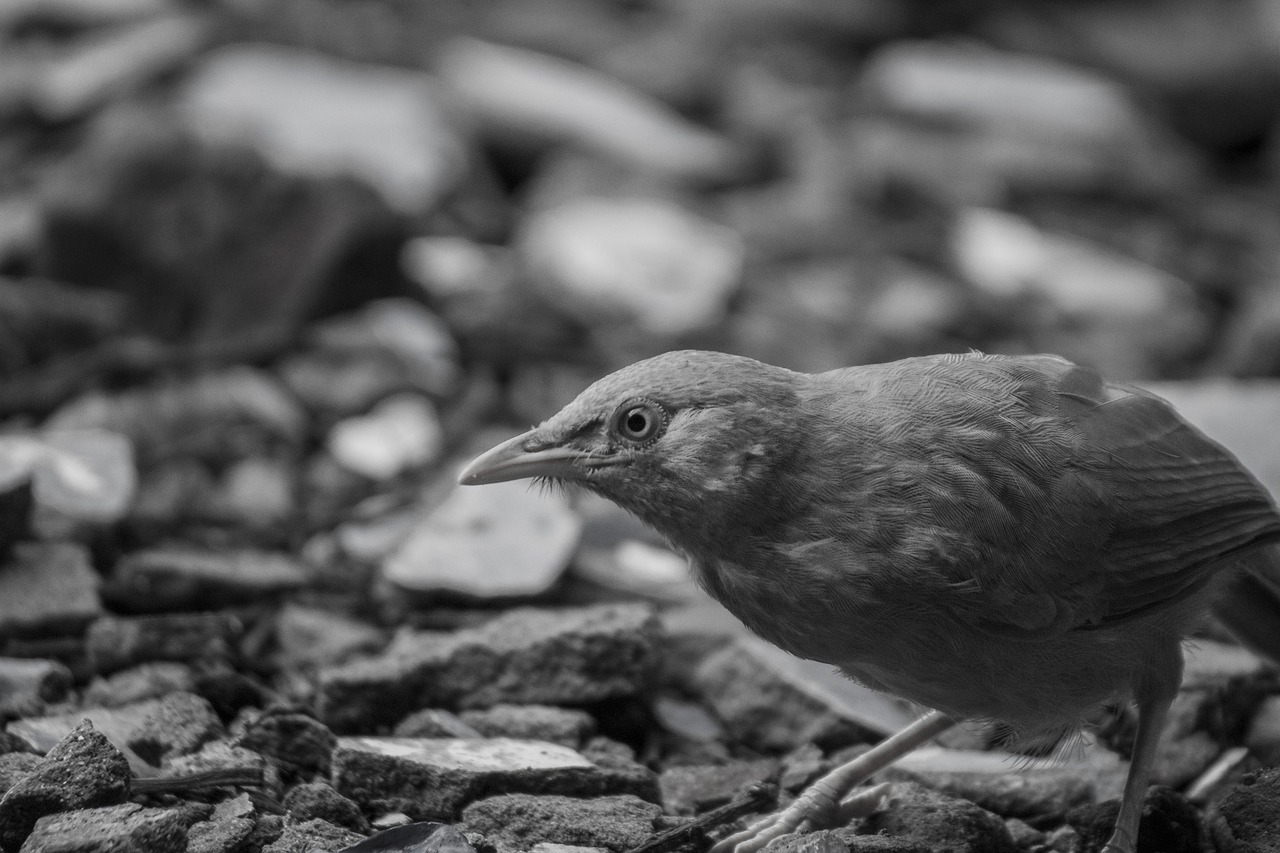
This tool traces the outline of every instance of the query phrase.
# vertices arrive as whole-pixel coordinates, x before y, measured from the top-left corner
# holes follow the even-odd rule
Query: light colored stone
[[[436,460],[443,449],[444,435],[434,405],[421,395],[405,393],[384,399],[365,415],[346,419],[335,425],[330,432],[327,444],[330,452],[338,462],[349,470],[378,481],[388,480],[410,470],[422,467]]]

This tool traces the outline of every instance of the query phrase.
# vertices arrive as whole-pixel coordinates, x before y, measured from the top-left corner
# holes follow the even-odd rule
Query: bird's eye
[[[643,443],[655,439],[665,427],[667,419],[666,413],[662,408],[647,400],[630,401],[619,408],[614,419],[614,431],[622,438],[631,443]]]

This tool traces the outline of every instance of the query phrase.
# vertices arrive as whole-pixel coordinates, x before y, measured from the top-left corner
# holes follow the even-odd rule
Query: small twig
[[[259,787],[264,784],[263,769],[245,766],[220,768],[173,776],[142,778],[131,779],[131,792],[136,795],[148,795],[166,793],[182,793],[216,787],[231,786],[244,786]]]
[[[766,810],[775,807],[779,793],[778,774],[751,785],[742,796],[724,805],[711,810],[684,824],[654,835],[642,844],[631,849],[626,853],[668,853],[690,842],[703,839],[709,830],[735,820],[744,815]]]

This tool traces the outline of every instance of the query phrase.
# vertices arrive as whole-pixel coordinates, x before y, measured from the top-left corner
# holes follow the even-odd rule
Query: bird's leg
[[[1181,673],[1180,661],[1172,679],[1161,679],[1164,683],[1139,691],[1137,698],[1138,720],[1134,748],[1116,823],[1111,835],[1101,853],[1135,853],[1143,804],[1160,737],[1165,725],[1172,702],[1176,695]]]
[[[856,758],[834,769],[812,784],[782,812],[767,816],[741,831],[725,838],[713,846],[708,853],[756,853],[775,838],[791,832],[807,830],[821,823],[823,817],[839,813],[842,798],[861,782],[940,733],[952,727],[955,723],[941,712],[933,711],[909,725]]]

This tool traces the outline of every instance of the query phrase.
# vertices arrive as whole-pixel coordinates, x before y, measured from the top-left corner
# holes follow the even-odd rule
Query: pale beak
[[[592,458],[586,453],[576,449],[554,446],[542,449],[528,450],[526,446],[536,431],[531,430],[501,443],[473,460],[459,475],[458,482],[463,485],[480,485],[536,477],[547,477],[561,479],[580,477],[583,472],[583,463]]]

